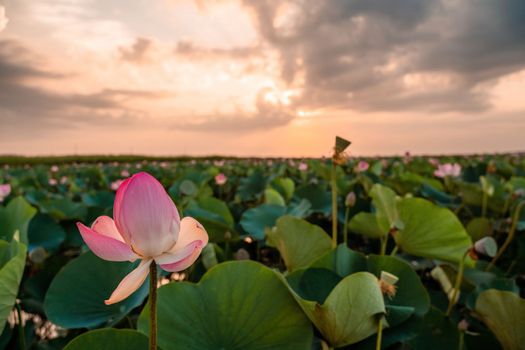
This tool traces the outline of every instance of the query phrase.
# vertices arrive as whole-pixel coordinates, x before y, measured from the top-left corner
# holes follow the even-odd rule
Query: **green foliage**
[[[275,272],[255,262],[229,262],[218,265],[205,274],[198,284],[182,283],[174,283],[161,287],[158,292],[158,337],[159,345],[163,350],[180,349],[210,350],[219,348],[244,350],[257,349],[308,349],[312,341],[312,329],[310,323]],[[139,318],[138,329],[148,335],[149,323],[149,314],[147,306]]]
[[[101,350],[143,350],[148,348],[148,337],[138,331],[126,329],[101,329],[87,332],[77,337],[69,343],[67,345],[63,350],[90,350],[94,349]]]
[[[24,198],[19,196],[11,200],[6,207],[0,207],[0,239],[8,241],[11,241],[16,231],[19,231],[21,242],[26,243],[28,242],[27,235],[28,226],[31,219],[38,211],[28,203]]]
[[[490,289],[480,294],[477,300],[475,309],[506,350],[521,350],[525,349],[525,300],[514,293],[506,291],[502,291]]]
[[[397,207],[399,211],[400,217],[404,224],[404,228],[393,235],[398,246],[409,254],[459,263],[465,253],[472,245],[472,241],[470,237],[466,232],[463,226],[454,213],[447,209],[439,207],[423,199],[417,198],[405,198],[398,203]]]
[[[331,247],[331,240],[327,233],[321,228],[306,221],[289,216],[283,216],[278,220],[274,229],[266,230],[267,241],[268,245],[275,247],[279,250],[289,272],[309,266],[314,261],[329,251]]]
[[[258,240],[264,239],[265,229],[270,228],[274,226],[278,218],[284,215],[286,211],[285,207],[279,205],[263,204],[259,206],[248,210],[243,215],[240,221],[240,224],[247,233],[249,235]]]
[[[77,258],[69,262],[54,278],[46,294],[44,306],[48,318],[54,323],[64,328],[93,328],[103,325],[109,325],[114,324],[125,316],[131,310],[142,303],[148,292],[146,281],[138,291],[128,298],[118,303],[109,306],[104,304],[104,300],[107,300],[122,279],[137,266],[137,263],[104,261],[90,252],[86,252]]]
[[[4,328],[7,317],[11,311],[15,302],[18,293],[19,285],[21,281],[25,265],[26,251],[26,246],[22,243],[13,240],[9,243],[0,239],[0,334]]]

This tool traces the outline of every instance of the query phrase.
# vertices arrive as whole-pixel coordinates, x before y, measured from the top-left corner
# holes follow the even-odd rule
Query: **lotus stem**
[[[347,244],[347,240],[348,226],[348,220],[350,207],[348,205],[345,210],[344,226],[343,231],[344,241],[345,245]]]
[[[525,205],[525,201],[521,201],[517,206],[514,212],[511,228],[507,237],[505,241],[498,251],[496,255],[492,260],[488,266],[487,265],[486,271],[489,271],[495,264],[510,244],[513,239],[514,238],[521,211],[524,205]]]
[[[157,267],[155,261],[153,261],[150,266],[150,287],[149,294],[150,316],[150,323],[149,346],[149,350],[157,350]]]
[[[382,256],[386,254],[387,243],[388,241],[388,236],[384,236],[386,237],[381,237],[381,246],[380,255]]]
[[[392,250],[390,254],[391,256],[395,256],[398,251],[399,248],[397,244],[396,244],[394,248]]]
[[[382,332],[383,328],[382,317],[384,316],[381,316],[378,323],[378,329],[376,343],[376,350],[381,350],[382,336]]]
[[[451,312],[459,297],[459,292],[463,276],[465,260],[469,253],[471,249],[469,248],[464,254],[460,261],[453,290],[452,289],[452,294],[450,299],[446,314],[447,317],[450,316]]]
[[[337,218],[337,194],[336,171],[336,166],[335,159],[332,159],[331,180],[332,203],[332,248],[337,248],[337,223],[338,225]]]

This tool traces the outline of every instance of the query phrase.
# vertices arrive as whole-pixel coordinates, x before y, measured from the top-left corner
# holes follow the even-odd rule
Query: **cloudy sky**
[[[414,153],[451,153],[525,151],[525,0],[327,0],[259,1],[109,0],[0,0],[0,153],[39,154],[131,153],[169,155],[190,154],[313,156],[328,155],[336,133],[353,141],[351,154],[364,155]]]

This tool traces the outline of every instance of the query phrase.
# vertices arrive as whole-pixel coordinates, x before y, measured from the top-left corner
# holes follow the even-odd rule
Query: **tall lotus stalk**
[[[191,217],[180,218],[177,208],[161,184],[153,176],[143,172],[134,175],[122,182],[116,193],[113,213],[114,219],[104,216],[97,218],[90,228],[81,223],[77,223],[82,238],[95,255],[107,261],[132,261],[141,260],[139,265],[122,280],[105,304],[110,305],[124,300],[141,286],[149,274],[150,278],[150,349],[156,349],[157,324],[156,319],[157,263],[164,271],[175,272],[184,270],[194,263],[208,241],[208,236],[203,226]]]
[[[332,205],[332,248],[337,247],[337,231],[338,221],[337,198],[337,180],[336,176],[337,164],[341,164],[345,161],[345,157],[344,152],[351,142],[336,135],[336,140],[334,149],[334,153],[332,157],[331,176],[331,183]]]
[[[510,230],[508,235],[505,241],[486,269],[486,271],[490,271],[493,267],[497,261],[502,255],[504,251],[505,251],[512,241],[516,233],[517,225],[520,219],[521,211],[525,205],[525,199],[516,206],[514,213]]]

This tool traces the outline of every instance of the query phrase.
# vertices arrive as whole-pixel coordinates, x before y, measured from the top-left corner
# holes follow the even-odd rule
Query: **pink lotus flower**
[[[48,184],[51,186],[55,186],[59,183],[58,182],[55,178],[51,178],[48,180]]]
[[[56,165],[52,165],[50,169],[51,172],[55,173],[59,171],[59,167]]]
[[[65,185],[68,181],[68,177],[66,176],[62,176],[60,179],[60,183],[61,185]]]
[[[220,186],[224,185],[227,181],[227,178],[225,174],[224,173],[220,173],[215,176],[215,180],[216,184]]]
[[[11,185],[9,184],[0,184],[0,204],[11,192]]]
[[[298,169],[301,171],[307,171],[308,169],[308,164],[304,162],[302,162],[298,165]]]
[[[363,172],[367,170],[368,170],[369,166],[368,162],[364,161],[361,160],[354,168],[354,171],[357,173]]]
[[[208,243],[208,236],[203,226],[191,217],[186,217],[180,220],[179,214],[175,205],[163,187],[154,177],[147,173],[141,172],[125,180],[118,189],[115,200],[113,212],[114,220],[107,216],[98,217],[90,228],[78,222],[77,226],[84,241],[97,257],[110,261],[134,261],[141,258],[141,264],[126,276],[120,283],[105,304],[110,305],[125,299],[140,287],[148,275],[150,265],[154,263],[159,264],[162,269],[171,272],[182,271],[194,263],[200,254],[202,249]]]
[[[125,169],[121,171],[120,176],[126,178],[130,176],[130,174],[128,170]]]
[[[461,173],[461,167],[458,163],[450,164],[452,163],[447,163],[445,164],[439,164],[437,170],[435,170],[434,175],[437,177],[443,178],[449,176],[454,177],[458,177]]]

